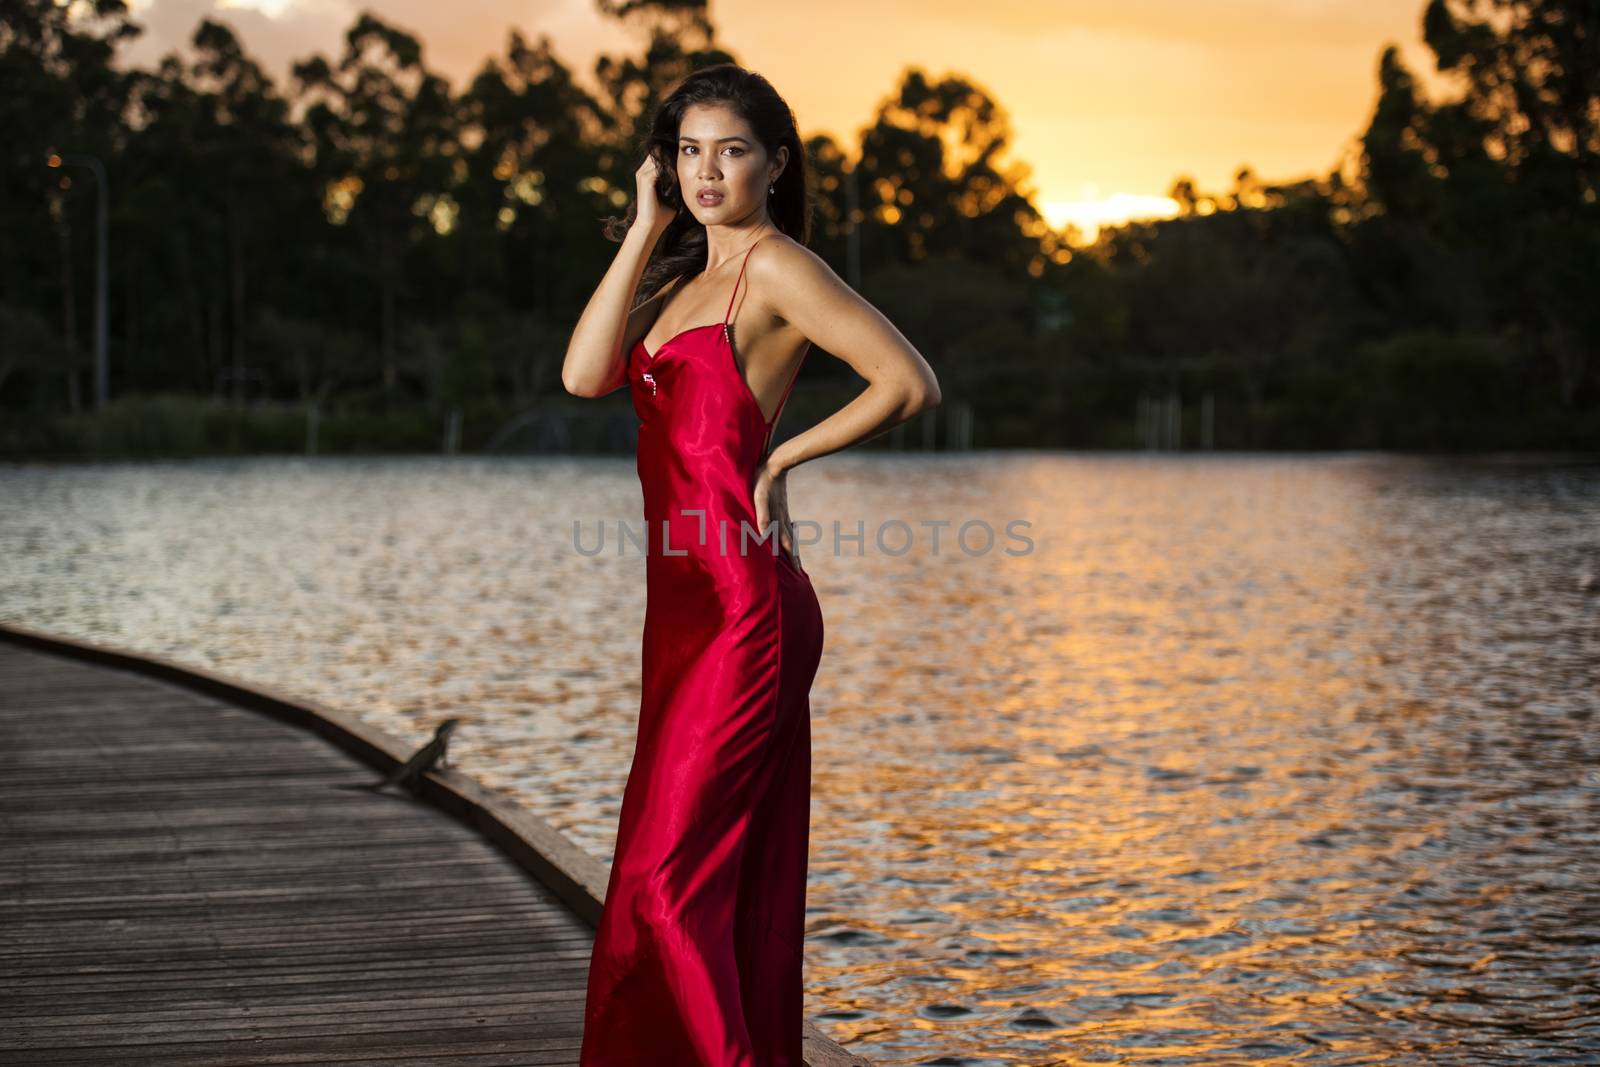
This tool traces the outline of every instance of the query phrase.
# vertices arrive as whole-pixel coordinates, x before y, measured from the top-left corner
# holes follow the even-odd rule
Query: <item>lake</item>
[[[984,453],[845,453],[810,462],[789,475],[793,517],[818,523],[824,538],[800,549],[822,604],[827,643],[812,694],[813,784],[806,1010],[830,1036],[882,1064],[1468,1064],[1600,1062],[1600,730],[1600,465],[1558,461],[1335,455]],[[459,716],[452,761],[609,861],[638,708],[644,562],[637,547],[616,550],[617,524],[643,521],[631,457],[322,457],[74,465],[0,464],[0,617],[29,627],[146,651],[314,698],[420,745],[440,718]],[[832,523],[865,536],[833,550]]]

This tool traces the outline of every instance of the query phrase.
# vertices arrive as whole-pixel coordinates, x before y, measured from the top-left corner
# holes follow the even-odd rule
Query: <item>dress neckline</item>
[[[671,336],[659,346],[655,353],[651,353],[648,348],[645,337],[641,336],[638,343],[639,347],[643,350],[647,359],[653,362],[658,355],[675,341],[689,333],[726,325],[725,321],[688,327]]]
[[[771,419],[767,418],[761,410],[760,403],[741,371],[729,339],[726,364],[741,387],[743,393],[770,436],[770,432],[781,414],[783,403],[787,400],[788,390],[786,389],[778,410]],[[653,367],[655,359],[667,350],[678,339],[689,334],[726,325],[725,323],[709,323],[687,328],[665,341],[654,355],[648,352],[642,337],[635,346],[644,351],[646,358],[651,361],[648,365]],[[728,340],[726,332],[723,337]]]
[[[771,234],[765,234],[753,241],[742,256],[741,268],[730,295],[728,306],[720,323],[709,323],[685,328],[667,339],[657,348],[656,353],[651,353],[645,343],[649,329],[640,338],[639,344],[644,350],[647,359],[653,362],[657,355],[675,340],[689,333],[720,326],[726,330],[729,318],[743,278],[749,257],[755,246]]]

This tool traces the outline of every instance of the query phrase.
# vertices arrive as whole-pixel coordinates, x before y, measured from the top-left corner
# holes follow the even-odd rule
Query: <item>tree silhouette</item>
[[[1394,47],[1385,50],[1380,66],[1380,96],[1364,142],[1364,183],[1392,221],[1380,224],[1402,235],[1409,246],[1427,249],[1435,242],[1457,250],[1485,275],[1476,292],[1502,294],[1490,314],[1496,330],[1520,324],[1537,335],[1543,361],[1534,368],[1536,378],[1548,378],[1562,407],[1572,409],[1594,376],[1589,354],[1600,341],[1600,316],[1581,283],[1600,257],[1600,47],[1591,4],[1569,0],[1429,0],[1422,24],[1440,70],[1457,75],[1466,84],[1460,98],[1434,103],[1421,100]]]
[[[345,36],[345,51],[336,66],[319,55],[294,66],[294,76],[307,109],[304,117],[314,144],[313,172],[324,190],[324,209],[331,224],[344,228],[353,242],[343,251],[357,285],[345,293],[347,301],[360,304],[365,280],[375,282],[382,389],[391,394],[397,385],[399,303],[405,295],[412,250],[425,239],[426,230],[447,235],[455,226],[458,206],[447,190],[459,152],[452,95],[447,81],[424,66],[422,45],[415,37],[364,12]]]
[[[959,254],[1016,272],[1042,269],[1040,238],[1046,230],[1023,185],[1029,173],[1025,165],[1003,160],[1011,139],[1008,117],[990,96],[967,79],[953,76],[933,81],[915,67],[904,74],[898,91],[880,105],[874,120],[862,134],[857,178],[861,201],[864,255],[908,264],[932,255]]]

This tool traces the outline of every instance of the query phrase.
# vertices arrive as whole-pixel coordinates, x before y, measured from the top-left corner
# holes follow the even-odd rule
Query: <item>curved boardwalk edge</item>
[[[135,671],[205,693],[309,731],[383,773],[401,764],[413,749],[395,737],[345,713],[301,697],[152,654],[102,645],[0,621],[0,638],[23,646]],[[538,817],[454,768],[429,772],[415,795],[476,829],[592,926],[599,921],[608,878],[606,866]],[[809,1067],[870,1067],[870,1062],[847,1051],[805,1022],[804,1056]]]

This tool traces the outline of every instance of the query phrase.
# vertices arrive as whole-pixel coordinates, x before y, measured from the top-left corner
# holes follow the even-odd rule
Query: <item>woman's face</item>
[[[686,109],[680,125],[675,168],[683,200],[697,221],[704,225],[737,223],[756,211],[764,211],[769,187],[781,170],[787,149],[780,147],[778,159],[771,159],[745,120],[726,106],[697,104]]]

